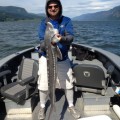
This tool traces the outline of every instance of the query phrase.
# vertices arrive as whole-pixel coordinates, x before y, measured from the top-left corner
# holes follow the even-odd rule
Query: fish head
[[[53,25],[49,22],[47,22],[47,31],[50,37],[52,38],[54,35],[55,34]]]
[[[52,40],[56,41],[54,40],[58,38],[54,37],[56,36],[54,35],[58,33],[58,30],[54,29],[53,25],[49,22],[47,22],[47,25],[45,35],[45,40],[46,48],[47,50],[48,46],[51,46],[52,49],[56,55],[59,59],[62,59],[62,55],[60,50],[58,46],[56,45],[57,46],[53,46],[51,43]]]

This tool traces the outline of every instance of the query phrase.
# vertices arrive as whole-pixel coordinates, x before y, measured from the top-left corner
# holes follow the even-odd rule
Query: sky
[[[88,13],[92,13],[102,11],[106,11],[112,9],[112,8],[120,5],[120,0],[61,0],[63,7],[63,15],[65,15],[71,18],[74,17],[84,14]],[[46,0],[0,0],[0,6],[16,6],[24,8],[28,11],[26,12],[35,13],[45,13],[45,4]]]

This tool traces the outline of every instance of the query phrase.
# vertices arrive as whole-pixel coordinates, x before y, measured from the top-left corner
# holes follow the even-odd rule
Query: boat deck
[[[76,108],[80,113],[82,118],[84,117],[100,115],[105,115],[109,116],[112,120],[119,120],[115,113],[113,111],[111,107],[110,108],[109,110],[104,107],[102,108],[104,109],[99,109],[99,108],[95,110],[88,110],[84,111],[83,109],[84,105],[84,101],[82,97],[81,96],[81,92],[79,91],[80,92],[75,92],[74,95],[74,103]],[[75,120],[67,110],[68,103],[67,102],[65,97],[64,92],[63,90],[56,90],[56,97],[57,95],[56,102],[56,109],[55,113],[54,110],[51,115],[50,120]],[[5,114],[2,114],[6,111],[3,109],[0,110],[1,114],[0,116],[0,120],[39,120],[37,119],[39,108],[39,100],[38,93],[32,101],[32,104],[34,104],[33,113],[33,119],[31,114],[14,114],[14,113],[10,115],[5,116]],[[46,106],[46,118],[45,120],[49,119],[48,118],[49,113],[50,109],[50,101],[48,100],[46,104],[47,108]],[[2,101],[0,105],[1,109],[3,107],[4,109],[4,105]],[[102,95],[97,95],[100,96]]]
[[[90,116],[101,115],[105,115],[109,116],[112,120],[119,120],[115,113],[113,111],[111,107],[109,110],[105,110],[106,108],[104,110],[104,106],[103,109],[103,110],[98,109],[98,111],[96,107],[96,110],[91,111],[91,110],[86,111],[82,110],[84,109],[84,103],[83,103],[84,101],[82,97],[81,98],[81,93],[79,92],[75,92],[74,97],[75,95],[74,100],[75,104],[74,102],[76,108],[80,113],[81,114],[81,118]],[[58,99],[57,97],[56,108],[56,112],[53,111],[52,115],[51,116],[51,120],[75,120],[72,116],[67,110],[67,106],[68,106],[67,102],[65,98],[64,92],[60,92],[58,91],[56,92],[60,93]],[[50,108],[49,106],[46,113],[46,117],[47,115],[48,116]],[[47,117],[46,118],[45,120],[47,120]]]
[[[116,104],[115,103],[120,106],[120,99],[114,100],[114,104],[110,105],[111,104],[101,105],[101,103],[96,105],[94,110],[90,110],[90,108],[94,108],[94,105],[90,104],[90,106],[88,105],[87,107],[84,104],[85,100],[84,102],[83,94],[79,91],[80,92],[75,92],[74,97],[74,102],[76,109],[80,112],[81,116],[81,118],[92,116],[101,115],[105,115],[109,116],[112,120],[119,120],[119,119],[116,115],[112,108],[112,105]],[[6,115],[5,104],[2,100],[1,98],[0,103],[0,120],[38,120],[37,115],[38,117],[39,105],[39,98],[37,93],[35,96],[34,95],[31,101],[32,109],[33,114],[24,112],[24,110],[26,106],[21,106],[23,110],[23,113],[16,114],[12,113],[13,114]],[[75,120],[67,110],[68,105],[66,100],[65,98],[64,91],[62,90],[56,90],[56,97],[57,95],[56,102],[56,109],[55,113],[54,110],[51,115],[50,120]],[[47,103],[46,112],[46,119],[44,120],[48,120],[48,116],[50,111],[50,102],[48,99]],[[99,56],[101,60],[105,60],[105,62],[107,61],[106,65],[112,64],[111,61],[108,61],[108,59],[103,56],[101,58],[101,53]],[[119,73],[118,67],[116,70],[115,68],[115,75],[117,75],[118,76],[114,78],[116,79],[119,78],[120,74]],[[78,60],[74,60],[75,63],[80,63],[82,62]],[[98,98],[102,96],[97,94]],[[89,108],[89,110],[85,110],[85,106],[86,108]],[[90,102],[89,100],[86,102],[90,103],[89,102],[91,103],[92,99]],[[17,60],[19,60],[19,56],[18,59],[16,56]],[[97,63],[95,64],[97,65],[99,64]],[[104,103],[104,101],[101,102]],[[31,107],[30,105],[29,109]],[[14,64],[14,59],[13,62]],[[13,57],[12,55],[11,57]],[[5,61],[4,59],[3,61]],[[95,61],[93,62],[95,63]],[[10,62],[9,64],[11,64]],[[116,102],[117,100],[117,104]],[[14,109],[14,106],[13,107]],[[19,112],[19,109],[18,110]]]

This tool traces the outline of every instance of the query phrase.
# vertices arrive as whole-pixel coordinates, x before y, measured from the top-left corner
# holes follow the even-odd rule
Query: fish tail
[[[51,106],[48,118],[48,120],[50,120],[50,117],[53,110],[53,106],[52,108]]]
[[[51,116],[53,109],[55,113],[56,112],[56,108],[55,105],[53,106],[51,106],[48,118],[48,120],[50,120],[50,116]]]

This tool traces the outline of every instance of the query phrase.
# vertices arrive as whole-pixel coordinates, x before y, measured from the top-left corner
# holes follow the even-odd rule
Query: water
[[[108,21],[110,22],[107,21],[103,22],[76,22],[74,23],[75,33],[75,37],[77,41],[84,44],[89,44],[87,45],[98,47],[106,50],[116,54],[119,55],[120,55],[120,20],[119,22],[115,21],[114,22]]]
[[[106,21],[108,22],[73,22],[74,29],[75,33],[75,37],[74,41],[76,41],[83,44],[89,44],[87,45],[98,47],[119,55],[120,55],[120,21],[118,22],[110,22]],[[23,21],[5,22],[0,22],[0,59],[6,56],[24,49],[35,46],[39,43],[38,32],[39,21],[35,21],[29,20],[30,21],[25,20],[27,21]]]

